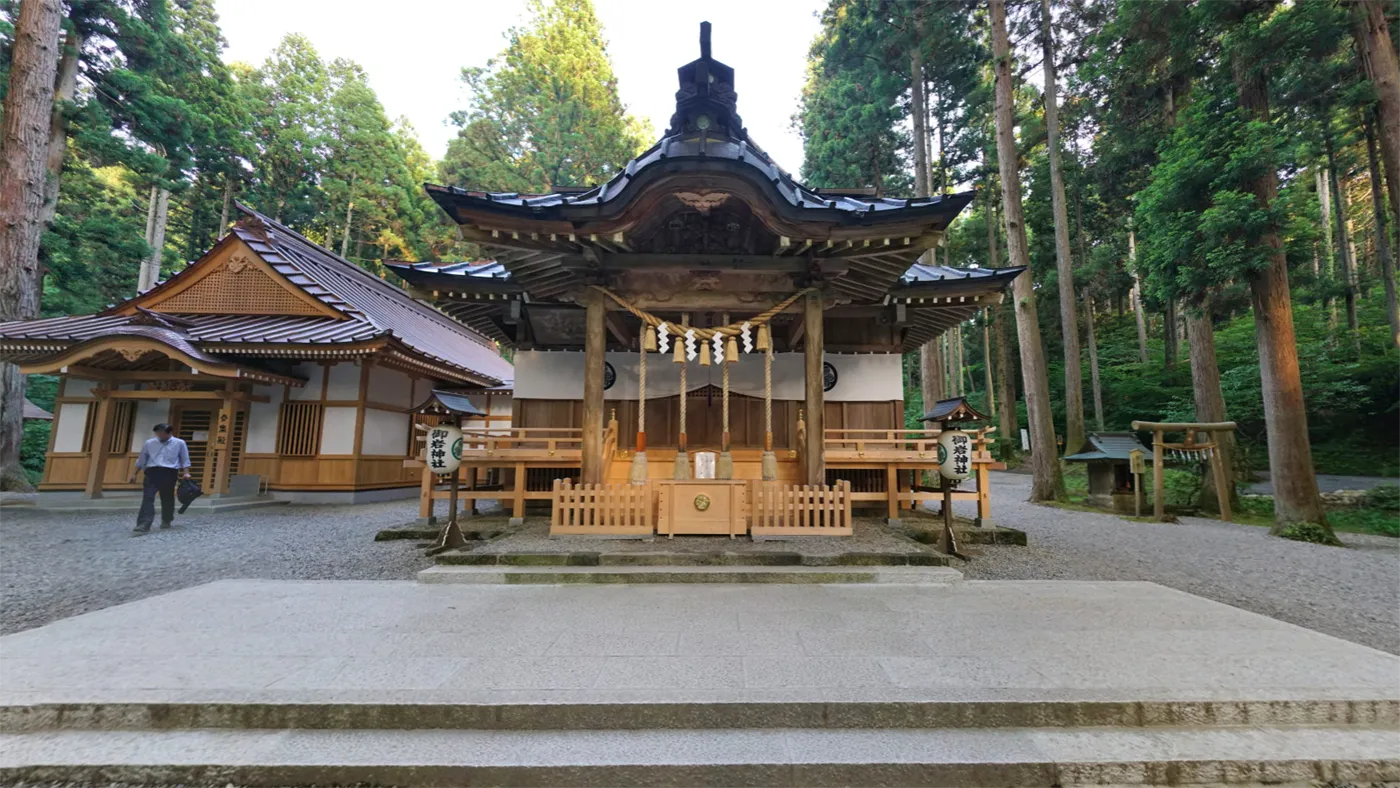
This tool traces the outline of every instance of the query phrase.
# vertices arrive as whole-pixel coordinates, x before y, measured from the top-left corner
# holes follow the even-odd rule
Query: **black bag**
[[[177,486],[176,496],[181,505],[178,510],[179,513],[183,514],[192,502],[199,497],[203,495],[202,489],[198,483],[192,479],[182,479]]]

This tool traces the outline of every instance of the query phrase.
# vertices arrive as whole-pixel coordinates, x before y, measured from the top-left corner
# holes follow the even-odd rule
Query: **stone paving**
[[[972,579],[1148,580],[1400,655],[1400,538],[1338,533],[1346,548],[1329,547],[1270,537],[1266,528],[1187,516],[1174,524],[1136,522],[1109,514],[1066,510],[1028,503],[1030,476],[1000,472],[992,475],[993,511],[995,521],[1027,532],[1027,547],[979,546],[981,555],[968,563],[954,564]],[[958,502],[954,511],[970,516],[973,508]]]
[[[835,700],[1360,700],[1400,698],[1400,658],[1153,584],[1070,582],[966,582],[945,586],[432,586],[408,582],[222,581],[94,612],[0,639],[0,703],[165,702],[469,702]]]

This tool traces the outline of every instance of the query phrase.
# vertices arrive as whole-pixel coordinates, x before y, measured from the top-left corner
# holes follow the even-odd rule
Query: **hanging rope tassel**
[[[734,345],[733,338],[716,337],[717,361],[722,365],[722,432],[721,451],[716,462],[716,479],[733,479],[733,461],[730,449],[731,444],[729,398],[730,356],[724,345]],[[725,312],[722,317],[724,324],[729,324],[730,316]]]
[[[639,340],[639,362],[638,375],[639,387],[636,448],[630,468],[630,482],[636,485],[645,484],[648,476],[648,462],[646,454],[645,420],[648,346],[655,350],[656,338],[647,326],[643,323]]]
[[[764,353],[764,449],[761,459],[761,476],[763,481],[777,481],[777,463],[773,448],[772,417],[772,347],[771,334],[767,325],[761,325],[759,332],[758,346]]]
[[[691,478],[690,467],[687,450],[687,402],[688,398],[687,375],[687,362],[685,356],[684,343],[677,342],[676,360],[680,364],[679,423],[678,445],[673,472],[673,479],[684,480]],[[684,314],[682,320],[682,328],[689,328],[689,314]],[[692,346],[694,341],[688,338]]]

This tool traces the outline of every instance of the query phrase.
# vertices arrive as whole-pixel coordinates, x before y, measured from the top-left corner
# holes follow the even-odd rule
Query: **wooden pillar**
[[[581,480],[583,484],[602,484],[604,473],[602,463],[604,367],[606,342],[605,307],[602,294],[592,289],[585,292],[586,320],[584,388],[582,420],[582,455]]]
[[[1163,431],[1158,430],[1154,432],[1153,453],[1154,514],[1156,520],[1161,521],[1165,520],[1164,503],[1164,457],[1163,442],[1164,438]]]
[[[231,465],[231,457],[233,445],[233,426],[237,401],[233,398],[237,384],[230,382],[226,390],[219,413],[217,414],[212,443],[215,455],[213,477],[210,481],[210,490],[213,495],[227,494]]]
[[[900,514],[899,508],[900,504],[899,495],[898,466],[893,463],[886,465],[887,509],[887,519],[893,521],[899,519]]]
[[[427,465],[425,460],[420,483],[420,495],[419,518],[420,524],[430,525],[435,523],[433,494],[436,480],[435,475]]]
[[[512,492],[512,514],[511,525],[522,525],[525,514],[525,501],[527,474],[525,463],[517,462],[514,469],[514,484]]]
[[[807,485],[825,485],[824,442],[824,400],[823,377],[824,349],[823,316],[823,295],[819,290],[807,294],[805,298],[804,321],[805,379],[805,402],[807,425],[806,455],[803,459]]]
[[[88,471],[85,487],[85,497],[92,499],[102,498],[102,486],[105,475],[111,431],[111,422],[113,411],[111,399],[103,389],[95,392],[97,398],[94,405],[97,409],[90,445]]]
[[[1218,433],[1207,433],[1208,439],[1212,440],[1213,446],[1209,460],[1216,488],[1221,519],[1227,522],[1233,521],[1230,502],[1228,472],[1224,465],[1220,448],[1226,438]]]

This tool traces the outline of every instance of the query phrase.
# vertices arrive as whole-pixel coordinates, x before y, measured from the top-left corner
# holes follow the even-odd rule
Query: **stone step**
[[[307,730],[417,729],[488,730],[641,730],[742,728],[865,729],[1071,728],[1084,727],[1148,728],[1245,726],[1400,727],[1400,700],[1093,700],[1024,698],[999,700],[911,700],[877,701],[765,700],[701,701],[648,697],[634,690],[632,698],[573,702],[520,700],[443,702],[440,693],[425,691],[421,702],[358,700],[350,703],[334,693],[302,693],[296,701],[235,700],[215,695],[204,701],[146,702],[135,700],[76,703],[41,702],[0,705],[0,732],[11,733],[68,730],[302,729]]]
[[[556,552],[499,552],[476,550],[458,550],[445,552],[436,556],[436,564],[455,566],[766,566],[770,567],[791,566],[827,567],[838,566],[948,566],[951,557],[931,550],[913,550],[906,552],[842,552],[825,555],[800,553],[793,551],[692,551],[656,549],[618,552],[584,551]]]
[[[61,512],[86,512],[137,511],[141,503],[140,495],[117,495],[96,499],[68,498],[46,501],[42,495],[36,507],[44,511]],[[287,505],[288,501],[275,499],[267,495],[214,497],[206,495],[195,500],[185,512],[185,516],[201,513],[219,513],[266,507]]]
[[[291,730],[116,732],[68,731],[0,735],[0,782],[165,784],[265,786],[370,784],[415,787],[503,785],[739,785],[808,786],[836,785],[1051,786],[1082,784],[1155,785],[1400,781],[1400,737],[1387,728],[1232,727],[1143,729],[1065,728],[815,730],[811,729],[686,729],[657,731]]]
[[[470,566],[441,565],[422,570],[417,576],[419,583],[532,584],[602,584],[729,583],[742,584],[765,583],[790,584],[897,584],[946,585],[962,580],[962,572],[948,567],[898,566],[828,567],[788,566]]]

